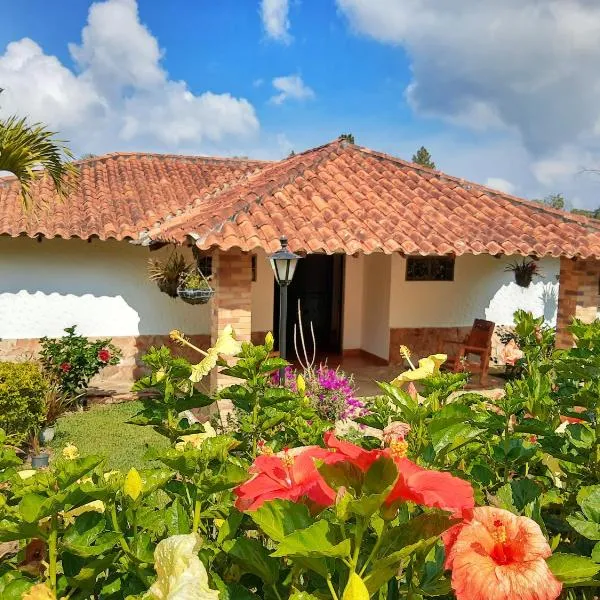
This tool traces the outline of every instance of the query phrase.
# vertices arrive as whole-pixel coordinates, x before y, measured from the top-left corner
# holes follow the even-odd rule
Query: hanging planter
[[[215,293],[208,280],[199,268],[198,269],[190,271],[181,279],[181,283],[177,289],[177,294],[181,300],[189,304],[205,304],[213,297]]]
[[[529,287],[534,277],[541,277],[542,275],[539,269],[538,263],[534,260],[524,258],[521,262],[517,261],[506,266],[504,271],[510,271],[514,273],[515,281],[519,286],[525,288]]]
[[[150,280],[156,282],[161,292],[162,292],[173,298],[177,298],[179,283],[184,275],[189,271],[190,265],[186,263],[185,259],[181,253],[174,250],[166,261],[162,261],[150,259],[148,267],[148,275]]]

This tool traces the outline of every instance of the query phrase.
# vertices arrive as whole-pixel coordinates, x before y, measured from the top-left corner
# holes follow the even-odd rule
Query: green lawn
[[[75,444],[82,455],[95,454],[106,456],[108,468],[127,470],[132,467],[143,468],[154,465],[142,459],[148,445],[165,448],[169,445],[167,439],[154,431],[151,427],[144,427],[127,424],[126,421],[143,407],[143,403],[139,401],[132,401],[119,404],[94,406],[88,411],[69,414],[58,420],[55,439],[50,445],[53,452],[59,454],[68,443]]]

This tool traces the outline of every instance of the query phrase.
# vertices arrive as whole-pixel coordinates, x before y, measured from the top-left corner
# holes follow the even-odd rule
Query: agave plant
[[[148,274],[150,280],[156,282],[160,290],[173,298],[177,298],[177,288],[182,277],[189,271],[190,267],[181,253],[177,252],[173,252],[166,261],[162,261],[153,259],[149,259]]]

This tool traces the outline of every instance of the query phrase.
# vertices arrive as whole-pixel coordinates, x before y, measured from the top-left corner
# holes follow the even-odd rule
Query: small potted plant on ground
[[[177,292],[180,280],[188,271],[190,267],[186,262],[182,254],[174,251],[166,261],[150,259],[148,266],[148,275],[150,280],[156,282],[160,290],[164,293],[173,298],[177,298],[178,294]]]
[[[44,401],[43,425],[40,431],[39,439],[42,444],[47,444],[54,440],[56,420],[69,409],[69,404],[65,396],[61,391],[58,383],[52,383],[45,394]]]
[[[539,269],[539,266],[535,260],[525,258],[521,261],[516,261],[506,266],[505,271],[514,272],[515,282],[521,287],[528,288],[535,276],[540,277],[541,273]]]
[[[209,281],[202,273],[199,269],[188,271],[182,279],[177,291],[179,297],[185,302],[191,304],[206,304],[214,294],[214,291],[210,285]]]
[[[42,447],[40,441],[40,430],[36,429],[33,433],[30,440],[31,456],[31,467],[34,469],[48,467],[49,463],[49,455]]]

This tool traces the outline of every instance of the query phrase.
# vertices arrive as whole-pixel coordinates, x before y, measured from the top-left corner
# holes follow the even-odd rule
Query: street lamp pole
[[[286,359],[287,339],[287,297],[288,288],[292,281],[297,265],[298,261],[301,257],[289,251],[288,246],[287,238],[283,236],[280,239],[281,249],[270,256],[270,262],[277,282],[280,288],[279,341],[279,352],[282,359]],[[285,367],[279,370],[280,385],[285,386]]]

